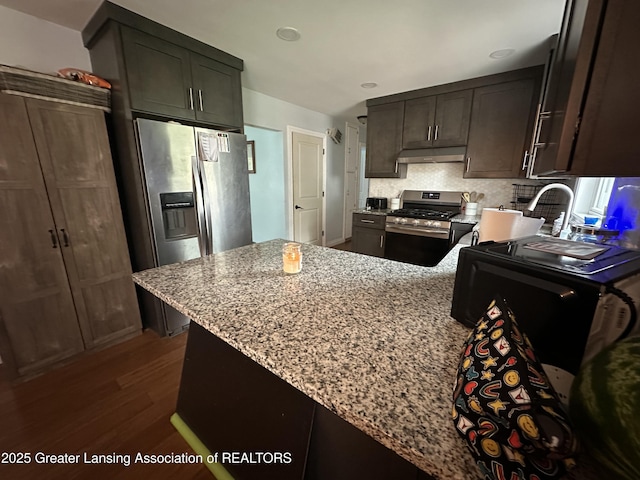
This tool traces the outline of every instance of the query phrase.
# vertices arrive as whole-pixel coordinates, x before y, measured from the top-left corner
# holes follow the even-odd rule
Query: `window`
[[[604,216],[609,201],[615,178],[609,177],[597,179],[597,183],[593,191],[593,195],[589,209],[589,213],[601,216]]]
[[[577,182],[575,189],[575,202],[573,211],[574,217],[574,221],[580,223],[585,221],[585,217],[596,217],[602,219],[607,215],[606,211],[616,178],[610,177],[581,177]]]

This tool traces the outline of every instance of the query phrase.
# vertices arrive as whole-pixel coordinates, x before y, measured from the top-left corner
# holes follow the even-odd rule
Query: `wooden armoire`
[[[15,376],[29,376],[43,371],[83,351],[117,342],[141,332],[140,314],[131,275],[131,268],[103,110],[93,108],[0,93],[0,356]]]

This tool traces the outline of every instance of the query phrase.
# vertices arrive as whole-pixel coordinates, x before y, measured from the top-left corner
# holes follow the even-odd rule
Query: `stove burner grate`
[[[413,208],[403,208],[401,209],[390,211],[390,215],[394,215],[400,217],[434,219],[447,220],[455,216],[459,212],[445,211],[440,211],[431,209]]]

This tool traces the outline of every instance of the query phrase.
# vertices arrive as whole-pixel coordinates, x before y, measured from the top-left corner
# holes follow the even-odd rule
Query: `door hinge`
[[[323,190],[322,195],[323,199],[325,197],[325,193]]]
[[[325,150],[323,147],[323,152],[322,152],[324,156],[325,154]]]
[[[321,235],[322,236],[326,235],[325,234],[324,230],[322,230]]]

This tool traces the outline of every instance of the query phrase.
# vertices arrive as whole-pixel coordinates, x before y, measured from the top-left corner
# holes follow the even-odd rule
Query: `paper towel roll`
[[[513,239],[520,238],[537,234],[540,228],[545,222],[545,217],[539,218],[525,217],[523,216],[518,219],[513,226],[511,234]]]
[[[479,228],[479,242],[494,240],[492,241],[500,241],[512,239],[512,232],[515,224],[522,215],[521,211],[506,209],[502,210],[498,208],[483,208]]]

